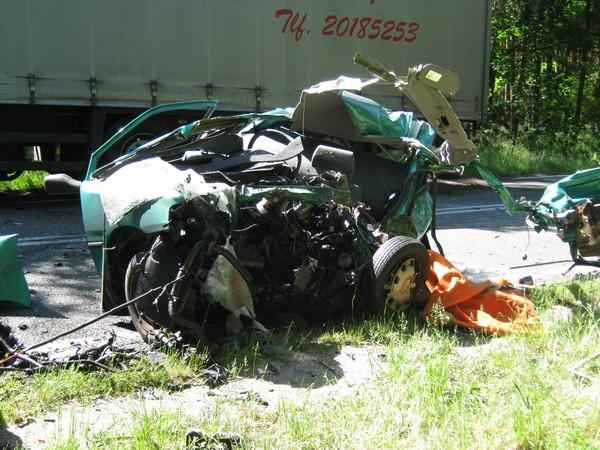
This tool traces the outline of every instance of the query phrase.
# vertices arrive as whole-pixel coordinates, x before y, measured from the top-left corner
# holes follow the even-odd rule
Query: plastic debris
[[[523,292],[515,289],[494,289],[490,280],[476,283],[466,279],[462,273],[440,254],[429,250],[430,266],[428,278],[426,283],[431,295],[423,311],[423,316],[430,322],[446,324],[451,323],[492,334],[496,333],[503,334],[514,332],[531,332],[539,326],[539,317],[533,303],[527,298]]]
[[[186,435],[186,449],[190,450],[203,449],[208,449],[231,450],[241,448],[243,444],[243,438],[238,433],[222,432],[208,434],[198,430],[189,430]]]

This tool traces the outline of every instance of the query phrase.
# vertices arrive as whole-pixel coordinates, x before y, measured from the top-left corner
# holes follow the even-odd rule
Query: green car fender
[[[111,237],[118,230],[124,228],[137,229],[149,234],[167,230],[171,208],[182,203],[184,199],[182,194],[159,198],[134,207],[114,224],[109,224],[105,217],[99,189],[102,182],[89,182],[83,184],[80,193],[84,223],[89,249],[97,270],[101,275],[104,265],[104,250],[110,245]]]

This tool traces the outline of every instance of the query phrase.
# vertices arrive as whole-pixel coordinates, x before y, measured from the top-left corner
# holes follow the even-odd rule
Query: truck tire
[[[0,172],[0,182],[11,181],[16,179],[24,172],[22,171],[15,171],[13,172]]]
[[[126,135],[123,138],[119,146],[121,156],[122,155],[133,151],[145,143],[167,133],[172,130],[171,124],[154,119],[150,119],[143,123]],[[126,123],[118,122],[113,124],[105,134],[105,141],[110,138],[126,125]]]
[[[425,284],[429,268],[429,258],[427,249],[420,241],[404,236],[398,236],[388,240],[374,253],[372,263],[366,280],[363,284],[363,295],[366,305],[367,311],[376,314],[402,311],[412,304],[420,303],[427,297]]]
[[[132,152],[140,146],[152,140],[169,132],[174,128],[168,120],[162,121],[149,119],[120,139],[119,145],[113,145],[110,150],[101,157],[98,166],[106,164],[120,156]],[[104,134],[104,143],[117,133],[123,127],[128,123],[119,120],[108,127]]]
[[[23,150],[22,146],[15,144],[4,144],[0,146],[0,159],[4,161],[21,161],[24,159]],[[17,178],[22,174],[23,170],[15,170],[13,171],[0,171],[0,181],[11,181]]]

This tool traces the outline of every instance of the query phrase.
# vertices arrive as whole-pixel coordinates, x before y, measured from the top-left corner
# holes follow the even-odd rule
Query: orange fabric
[[[430,298],[425,307],[423,313],[426,319],[436,321],[436,305],[441,305],[449,315],[452,322],[465,327],[490,333],[528,332],[540,321],[534,305],[521,291],[515,289],[499,290],[492,287],[492,283],[488,281],[477,283],[467,280],[462,273],[439,253],[429,250],[430,268],[426,284],[431,294]]]

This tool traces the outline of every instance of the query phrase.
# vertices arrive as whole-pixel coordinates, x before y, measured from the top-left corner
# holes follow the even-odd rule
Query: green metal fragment
[[[247,202],[258,201],[264,198],[276,198],[289,199],[314,203],[326,203],[332,201],[350,206],[354,206],[355,203],[351,197],[351,192],[328,187],[314,186],[307,187],[284,185],[274,186],[264,186],[256,185],[252,186],[244,185],[238,186],[239,194],[239,202]]]
[[[600,167],[579,171],[562,179],[556,183],[548,186],[538,203],[548,205],[553,211],[557,212],[576,205],[590,199],[600,197]]]
[[[384,107],[372,100],[349,91],[339,91],[339,95],[343,101],[349,116],[353,124],[360,135],[366,137],[401,137],[417,139],[425,146],[431,147],[435,136],[435,132],[431,126],[426,122],[412,118],[414,113],[405,111],[392,111]]]
[[[10,235],[0,236],[0,301],[15,303],[27,307],[31,307],[31,299],[29,290],[20,261],[18,256],[16,235]]]
[[[530,212],[530,207],[516,201],[512,196],[504,184],[488,169],[477,161],[475,161],[470,164],[474,166],[482,177],[488,184],[491,188],[497,192],[501,200],[505,206],[508,214],[512,215],[517,212]]]

